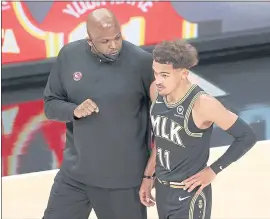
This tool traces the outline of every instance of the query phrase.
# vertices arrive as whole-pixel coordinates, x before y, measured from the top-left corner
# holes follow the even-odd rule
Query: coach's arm
[[[44,92],[44,110],[45,114],[48,119],[54,120],[62,122],[70,122],[74,120],[74,111],[77,106],[76,104],[68,102],[67,94],[63,84],[62,76],[63,78],[63,72],[65,68],[65,47],[63,47],[60,52],[56,60],[56,62],[53,66],[49,75],[47,83]]]

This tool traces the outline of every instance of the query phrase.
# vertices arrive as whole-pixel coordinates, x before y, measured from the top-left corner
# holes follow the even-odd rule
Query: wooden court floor
[[[253,149],[244,157],[239,161],[226,169],[217,177],[213,184],[213,202],[212,219],[270,219],[270,141],[257,142]],[[53,179],[57,170],[6,177],[2,177],[2,219],[41,219],[45,207],[47,202]],[[219,148],[211,149],[210,163],[222,155],[227,147],[221,147]],[[148,219],[158,219],[155,206],[148,209]],[[96,218],[93,212],[90,216],[91,219]]]

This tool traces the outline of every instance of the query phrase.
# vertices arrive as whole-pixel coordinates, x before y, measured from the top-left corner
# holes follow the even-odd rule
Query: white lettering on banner
[[[80,17],[78,13],[75,13],[77,12],[73,9],[75,8],[71,8],[73,7],[69,4],[68,5],[67,3],[66,8],[63,9],[63,13],[65,13],[73,16],[77,18],[79,18]]]
[[[145,37],[145,19],[142,17],[131,17],[129,21],[121,26],[122,34],[124,39],[138,46],[144,45]],[[68,37],[68,41],[71,42],[84,38],[87,36],[86,29],[86,23],[82,22],[70,33]]]
[[[9,2],[3,1],[1,3],[2,8],[1,6],[2,11],[7,10],[11,8],[9,4]]]
[[[78,18],[89,10],[93,10],[97,8],[98,7],[105,6],[106,4],[106,2],[77,2],[75,1],[70,4],[67,4],[65,9],[63,9],[63,13],[65,13],[75,17]]]
[[[2,46],[2,53],[16,53],[16,54],[20,53],[20,49],[17,42],[15,35],[12,29],[2,29],[2,37],[3,41]]]
[[[148,8],[152,7],[153,6],[153,2],[151,1],[119,1],[111,0],[111,4],[116,4],[118,5],[123,4],[127,4],[133,6],[135,6],[137,3],[137,7],[140,9],[141,9],[142,12],[148,12]]]
[[[153,2],[151,1],[118,1],[112,0],[109,2],[103,1],[99,2],[91,1],[79,1],[81,2],[73,1],[72,3],[68,3],[64,9],[61,11],[64,13],[72,16],[78,18],[82,15],[89,11],[91,11],[97,9],[98,7],[102,7],[108,4],[115,5],[120,5],[125,4],[138,7],[141,11],[145,13],[153,6]]]
[[[120,5],[118,4],[125,4],[123,3],[129,4],[133,6],[136,6],[134,5],[138,2],[136,1],[120,1],[112,0],[109,2],[113,5],[114,4]]]
[[[138,8],[139,8],[144,12],[148,12],[148,8],[153,6],[153,3],[151,2],[139,2],[138,4]]]

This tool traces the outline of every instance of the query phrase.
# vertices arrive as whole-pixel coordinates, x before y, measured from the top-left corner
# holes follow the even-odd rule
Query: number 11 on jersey
[[[170,171],[171,170],[170,167],[170,151],[166,150],[162,150],[161,148],[157,148],[157,155],[160,162],[161,166]]]

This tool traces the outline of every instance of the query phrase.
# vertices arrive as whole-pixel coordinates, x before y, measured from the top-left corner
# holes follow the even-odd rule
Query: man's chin
[[[106,55],[108,55],[113,56],[118,54],[120,52],[119,51],[112,53]]]
[[[159,91],[158,92],[161,97],[162,96],[166,96],[168,94],[163,90]]]

